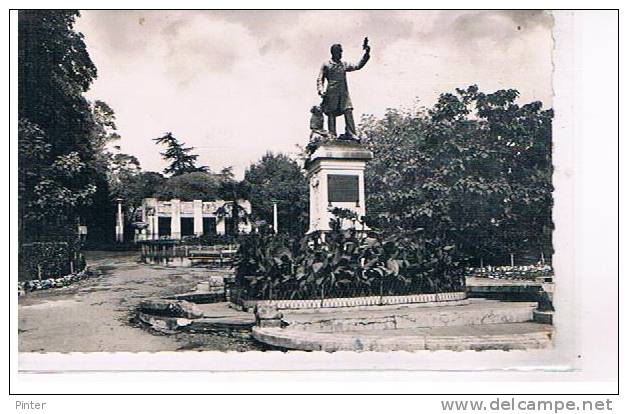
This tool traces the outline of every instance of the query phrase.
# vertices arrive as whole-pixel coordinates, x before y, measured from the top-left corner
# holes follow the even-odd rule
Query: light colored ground
[[[320,350],[329,352],[342,351],[372,351],[385,352],[389,351],[450,350],[460,351],[467,350],[483,350],[498,349],[505,350],[546,348],[551,346],[552,326],[525,322],[523,323],[506,323],[468,326],[443,326],[405,329],[345,331],[341,332],[311,332],[292,329],[253,327],[254,336],[260,340],[278,347],[314,351]]]
[[[69,287],[32,292],[20,298],[18,314],[19,352],[28,352],[161,351],[190,349],[199,350],[240,350],[259,349],[246,333],[186,334],[162,335],[143,328],[130,320],[134,315],[135,307],[142,299],[168,296],[193,290],[198,282],[205,280],[211,275],[230,273],[229,269],[182,268],[141,264],[137,262],[137,254],[94,252],[88,255],[88,265],[98,276],[77,283]]]

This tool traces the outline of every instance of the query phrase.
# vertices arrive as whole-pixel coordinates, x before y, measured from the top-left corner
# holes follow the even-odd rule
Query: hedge
[[[38,279],[56,278],[64,276],[74,272],[82,271],[86,265],[85,259],[82,253],[72,244],[65,242],[34,242],[20,245],[19,252],[19,264],[18,277],[20,281]]]
[[[241,238],[236,260],[236,287],[245,299],[319,299],[339,297],[373,296],[452,292],[464,290],[464,266],[454,245],[448,244],[442,238],[425,236],[421,231],[401,232],[391,235],[372,233],[369,237],[354,230],[335,230],[324,233],[313,233],[300,240],[292,240],[285,235],[264,231]]]

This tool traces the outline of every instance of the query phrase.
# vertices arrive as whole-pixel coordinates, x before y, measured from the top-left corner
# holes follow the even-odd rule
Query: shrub
[[[35,242],[22,244],[19,249],[19,280],[28,280],[42,278],[55,278],[64,276],[70,274],[72,269],[76,272],[83,270],[86,265],[84,257],[72,243],[62,242]]]
[[[287,288],[294,270],[294,261],[293,242],[284,234],[274,234],[268,226],[264,226],[256,233],[241,237],[236,259],[236,285],[244,290],[243,295],[252,298],[261,299],[274,298],[278,296],[283,296],[282,292]]]
[[[391,235],[374,232],[368,238],[365,233],[354,230],[341,230],[337,228],[329,232],[308,234],[297,243],[282,235],[276,235],[265,231],[243,240],[238,251],[236,265],[236,284],[243,288],[242,294],[251,299],[320,299],[340,297],[395,295],[459,291],[464,287],[464,268],[455,246],[446,244],[439,238],[426,238],[421,231],[405,232],[400,231]]]

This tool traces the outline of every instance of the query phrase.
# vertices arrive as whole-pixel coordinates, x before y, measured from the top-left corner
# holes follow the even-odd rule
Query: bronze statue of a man
[[[317,80],[317,84],[318,94],[323,98],[322,109],[328,118],[328,129],[330,134],[335,137],[336,135],[336,117],[342,115],[345,117],[346,137],[350,139],[356,139],[356,131],[355,124],[352,112],[353,108],[347,85],[346,72],[349,72],[361,69],[368,61],[370,57],[370,46],[368,46],[368,40],[365,38],[363,47],[364,51],[364,55],[358,64],[352,64],[342,61],[342,46],[338,44],[331,45],[331,60],[322,64]],[[328,85],[325,90],[325,80]]]

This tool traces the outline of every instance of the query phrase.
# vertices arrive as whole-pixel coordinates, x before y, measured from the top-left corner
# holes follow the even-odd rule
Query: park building
[[[153,198],[144,198],[138,214],[142,221],[134,223],[135,231],[134,241],[141,241],[167,239],[179,240],[184,237],[189,236],[218,235],[231,235],[235,228],[232,224],[232,202],[223,200],[205,201],[200,200],[186,201],[175,199],[164,201]],[[237,234],[251,233],[251,222],[245,218],[237,221]],[[240,217],[251,215],[251,205],[248,200],[240,199],[236,202],[242,210]],[[119,208],[119,214],[123,214]]]

